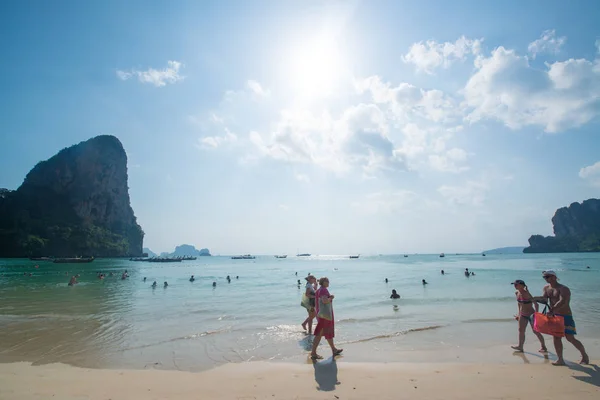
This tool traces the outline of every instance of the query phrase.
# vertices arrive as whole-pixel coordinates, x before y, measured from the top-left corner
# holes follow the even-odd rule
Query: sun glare
[[[339,50],[339,47],[333,39],[325,36],[320,36],[312,39],[304,41],[291,48],[291,57],[289,58],[288,75],[292,88],[296,97],[309,100],[318,97],[326,96],[332,93],[343,74],[344,67],[342,57]]]

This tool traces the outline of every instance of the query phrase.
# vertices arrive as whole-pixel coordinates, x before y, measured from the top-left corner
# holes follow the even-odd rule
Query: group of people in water
[[[106,273],[99,271],[101,272],[96,272],[97,278],[102,280],[107,276],[113,277],[115,275],[114,272],[111,272],[107,275]],[[72,276],[69,281],[68,286],[73,286],[80,282],[76,281],[81,275],[77,274]],[[129,274],[126,269],[121,275],[122,280],[129,278]],[[155,289],[158,285],[156,281],[153,281],[151,288]],[[191,275],[189,281],[193,283],[196,279],[194,275]],[[232,279],[231,276],[227,275],[226,279],[230,284]],[[169,285],[167,281],[164,281],[163,286],[166,289]],[[213,280],[212,285],[213,289],[217,286],[217,282]],[[143,277],[143,282],[147,282],[147,277]],[[236,276],[235,279],[239,279],[239,276]],[[68,272],[65,272],[65,275],[68,275]],[[31,276],[31,272],[29,275]]]

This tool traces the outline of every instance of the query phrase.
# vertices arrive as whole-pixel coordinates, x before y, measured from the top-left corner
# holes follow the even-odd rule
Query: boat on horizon
[[[441,258],[445,257],[445,255],[446,254],[442,253],[438,256]]]
[[[196,258],[174,257],[175,258],[164,257],[155,257],[149,258],[139,257],[137,258],[130,258],[129,261],[144,262],[154,262],[158,263],[173,262],[181,262],[181,261],[190,259],[191,260]]]
[[[232,256],[231,259],[255,259],[256,257],[249,254],[245,254],[247,255]]]
[[[51,261],[54,259],[51,257],[29,257],[29,260],[36,261]]]
[[[72,258],[57,258],[53,260],[53,263],[88,263],[92,262],[96,258],[92,257],[76,257]]]
[[[159,263],[174,262],[180,262],[184,259],[182,258],[176,257],[178,258],[165,258],[158,257],[154,258],[150,258],[142,261],[155,262]]]
[[[287,255],[275,255],[275,258],[282,259],[288,258],[287,257]]]
[[[308,257],[312,255],[309,253],[301,253],[296,255],[298,257]]]
[[[357,259],[361,256],[359,255],[350,255],[349,258],[352,259]]]

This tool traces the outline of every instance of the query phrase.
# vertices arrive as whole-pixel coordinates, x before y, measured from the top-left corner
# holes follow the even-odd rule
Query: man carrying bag
[[[548,284],[543,287],[543,295],[540,297],[534,297],[534,301],[549,305],[550,311],[548,314],[536,313],[535,324],[539,332],[553,335],[555,349],[558,359],[552,364],[558,366],[566,364],[563,358],[563,347],[562,338],[563,336],[580,351],[582,358],[579,364],[589,364],[589,358],[582,343],[575,338],[576,332],[576,328],[570,307],[570,301],[571,293],[568,287],[558,283],[558,278],[556,274],[553,270],[543,271],[542,275]],[[564,329],[563,335],[556,331],[560,323],[563,319]]]

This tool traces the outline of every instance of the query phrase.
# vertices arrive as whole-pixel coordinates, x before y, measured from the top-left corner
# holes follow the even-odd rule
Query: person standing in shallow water
[[[313,320],[315,317],[315,309],[316,277],[310,275],[305,278],[307,282],[301,304],[308,311],[308,316],[301,325],[306,332],[308,326],[308,335],[312,334],[312,330]]]
[[[317,349],[323,335],[326,339],[332,351],[334,357],[341,354],[343,350],[335,347],[334,342],[335,331],[334,324],[334,316],[332,303],[335,297],[329,293],[328,289],[329,285],[329,281],[327,277],[323,277],[319,281],[320,288],[316,291],[316,300],[317,326],[314,332],[315,336],[312,347],[311,356],[312,360],[322,359],[323,357],[317,354]]]
[[[511,348],[518,352],[524,352],[523,348],[525,340],[525,333],[528,325],[531,325],[533,332],[537,337],[541,344],[541,349],[538,351],[542,353],[548,353],[543,335],[533,329],[534,319],[534,313],[538,311],[538,307],[537,303],[533,303],[533,296],[532,296],[523,280],[516,280],[512,283],[516,291],[515,293],[518,306],[518,313],[515,317],[519,323],[519,341],[517,346],[511,346]]]
[[[565,325],[565,338],[580,351],[582,358],[579,364],[589,364],[589,358],[582,343],[575,338],[576,332],[576,328],[570,307],[570,302],[571,292],[569,288],[559,283],[558,278],[555,272],[551,270],[546,270],[541,274],[548,284],[543,287],[543,295],[540,297],[535,297],[534,300],[543,303],[548,303],[550,307],[550,315],[563,316]],[[563,356],[563,345],[561,337],[553,337],[555,349],[558,359],[552,364],[559,366],[566,365]]]

